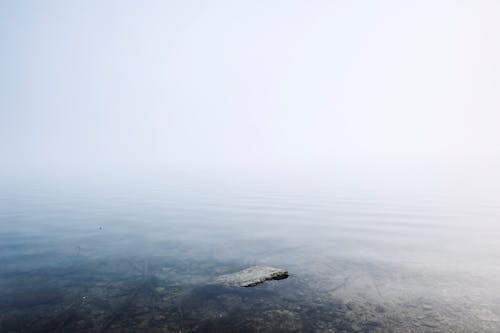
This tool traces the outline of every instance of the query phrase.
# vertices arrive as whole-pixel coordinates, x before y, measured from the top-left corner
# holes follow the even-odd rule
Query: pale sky
[[[500,1],[184,1],[36,1],[0,0],[0,148],[3,179],[31,174],[60,175],[119,173],[125,175],[146,173],[172,175],[183,170],[198,172],[264,172],[268,170],[293,170],[297,172],[327,172],[339,167],[356,170],[379,168],[407,169],[409,165],[446,170],[468,165],[479,170],[493,170],[500,162]]]

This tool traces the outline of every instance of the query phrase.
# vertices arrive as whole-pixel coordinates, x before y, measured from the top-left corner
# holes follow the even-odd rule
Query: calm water
[[[500,332],[500,207],[496,202],[485,200],[470,201],[435,195],[380,195],[375,192],[307,191],[274,188],[199,190],[165,186],[160,188],[116,190],[3,190],[0,204],[0,332],[130,332],[429,332]],[[212,283],[217,276],[237,271],[251,265],[267,265],[288,269],[289,279],[269,282],[252,288],[223,287]]]

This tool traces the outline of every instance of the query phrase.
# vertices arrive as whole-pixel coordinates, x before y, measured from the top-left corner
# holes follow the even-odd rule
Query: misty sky
[[[180,170],[211,172],[261,172],[265,170],[326,171],[338,168],[406,168],[410,165],[447,170],[467,165],[480,169],[500,167],[500,1],[484,1],[93,1],[34,1],[0,0],[0,148],[3,178],[29,174],[136,173],[174,174]]]

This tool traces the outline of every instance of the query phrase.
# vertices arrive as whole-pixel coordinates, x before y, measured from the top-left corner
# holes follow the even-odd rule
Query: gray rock
[[[268,280],[275,280],[284,279],[288,277],[288,273],[286,270],[269,267],[253,266],[237,272],[230,274],[222,275],[218,277],[215,281],[215,283],[220,284],[231,286],[249,287],[254,286]]]

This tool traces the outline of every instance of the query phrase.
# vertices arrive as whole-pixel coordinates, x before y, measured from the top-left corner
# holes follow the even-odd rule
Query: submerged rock
[[[215,283],[220,284],[232,286],[249,287],[254,286],[268,280],[277,280],[284,279],[288,277],[288,271],[271,267],[253,266],[237,272],[230,274],[222,275],[218,277],[215,281]]]

